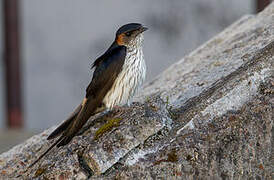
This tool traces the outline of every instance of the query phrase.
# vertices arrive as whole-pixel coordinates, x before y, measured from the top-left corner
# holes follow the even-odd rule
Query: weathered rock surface
[[[84,179],[88,177],[92,179],[155,179],[159,178],[168,179],[273,179],[273,118],[274,96],[274,2],[268,8],[258,15],[244,17],[195,51],[168,69],[145,87],[138,99],[141,103],[136,103],[120,112],[106,114],[95,117],[69,145],[54,150],[33,167],[28,170],[27,166],[37,158],[52,142],[47,142],[46,137],[52,131],[54,127],[38,135],[33,137],[0,156],[0,174],[1,178],[59,178],[71,178]]]

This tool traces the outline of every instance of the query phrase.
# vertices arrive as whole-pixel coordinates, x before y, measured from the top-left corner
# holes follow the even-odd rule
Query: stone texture
[[[31,138],[27,141],[0,155],[0,175],[4,178],[63,178],[115,179],[235,179],[273,179],[273,122],[274,86],[274,2],[266,10],[255,16],[245,16],[208,42],[165,71],[145,87],[140,96],[135,99],[141,102],[119,112],[113,112],[93,117],[79,136],[75,137],[69,145],[54,150],[32,168],[28,169],[27,165],[49,146],[51,142],[46,142],[46,137],[53,128]],[[119,123],[109,129],[98,138],[93,138],[105,124],[115,118],[120,119]]]

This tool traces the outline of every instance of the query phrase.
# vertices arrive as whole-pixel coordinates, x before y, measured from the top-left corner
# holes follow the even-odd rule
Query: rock
[[[31,168],[26,168],[53,142],[47,142],[46,137],[55,127],[31,138],[25,142],[0,155],[0,174],[2,178],[58,178],[62,179],[71,178],[84,179],[88,177],[92,179],[155,179],[159,178],[168,179],[271,179],[273,168],[273,122],[274,90],[274,2],[267,9],[255,16],[246,16],[241,19],[177,63],[173,65],[148,84],[136,99],[142,103],[135,103],[129,108],[124,108],[122,112],[102,114],[92,118],[79,136],[75,137],[69,145],[54,149],[37,164]]]

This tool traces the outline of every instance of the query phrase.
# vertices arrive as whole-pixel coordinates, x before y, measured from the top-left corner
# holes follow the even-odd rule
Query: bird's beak
[[[145,31],[149,29],[147,27],[143,27],[143,25],[140,29],[140,33],[144,32]]]

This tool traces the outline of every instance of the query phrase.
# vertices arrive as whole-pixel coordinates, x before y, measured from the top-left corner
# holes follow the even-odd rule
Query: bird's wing
[[[75,118],[78,114],[80,111],[82,107],[82,104],[78,105],[78,106],[64,122],[59,126],[48,136],[47,140],[50,140],[56,138],[58,136],[67,129],[67,128]]]
[[[48,139],[52,139],[56,137],[60,134],[63,133],[44,153],[37,158],[37,160],[32,163],[29,167],[30,169],[34,165],[48,153],[53,147],[57,146],[57,147],[65,145],[70,142],[70,141],[77,133],[90,117],[90,116],[94,114],[97,107],[100,106],[104,97],[108,91],[112,86],[115,80],[122,69],[124,62],[126,54],[126,47],[122,46],[114,46],[112,45],[103,56],[102,56],[95,61],[94,66],[96,68],[91,82],[86,90],[86,96],[82,103],[76,109],[67,120],[62,123],[58,128],[49,135]]]
[[[79,130],[94,113],[101,104],[104,98],[107,93],[111,88],[114,82],[121,71],[123,66],[126,55],[126,47],[122,46],[117,46],[117,47],[110,49],[101,57],[100,62],[96,63],[96,68],[94,72],[92,80],[86,90],[86,96],[82,103],[82,106],[80,111],[75,118],[70,124],[63,134],[64,138],[61,142],[57,144],[57,147],[65,145],[70,142],[70,141],[76,134]]]

